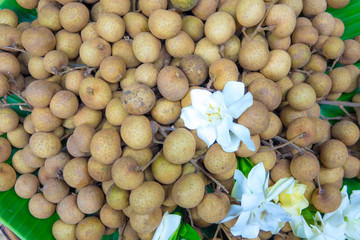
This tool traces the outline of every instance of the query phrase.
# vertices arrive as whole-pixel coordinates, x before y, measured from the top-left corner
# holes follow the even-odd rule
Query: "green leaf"
[[[350,178],[352,179],[346,178],[344,178],[343,181],[343,186],[346,185],[347,185],[347,191],[349,196],[350,196],[353,190],[360,190],[360,179],[359,179],[355,177],[356,178]]]
[[[315,212],[308,207],[308,208],[302,210],[301,214],[304,218],[308,225],[313,225],[315,223],[314,216],[315,218],[316,210]]]
[[[183,223],[180,229],[179,235],[181,236],[181,239],[190,240],[201,240],[201,239],[198,233],[187,223]]]
[[[242,158],[238,157],[237,160],[238,158],[238,169],[246,176],[244,177],[248,177],[248,173],[249,174],[251,170],[254,166],[249,160],[248,158]]]
[[[0,9],[10,9],[14,11],[17,15],[18,17],[19,23],[24,22],[31,22],[37,19],[37,14],[36,9],[25,9],[20,6],[16,1],[17,0],[0,0]]]

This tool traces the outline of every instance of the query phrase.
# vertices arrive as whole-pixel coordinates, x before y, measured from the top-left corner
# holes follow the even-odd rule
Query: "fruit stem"
[[[70,131],[66,134],[60,138],[60,142],[61,141],[70,136],[73,132],[73,131],[74,130]]]
[[[229,194],[228,190],[217,180],[206,171],[192,159],[191,158],[190,163],[192,163],[193,164],[195,168],[203,173],[209,178],[217,185],[221,188],[228,194]]]
[[[6,47],[1,47],[4,49],[16,51],[22,52],[26,54],[29,54],[26,50],[15,47],[5,46]]]
[[[229,236],[229,231],[226,229],[225,228],[223,224],[219,224],[221,228],[225,234],[228,239],[233,239],[233,238],[230,234]]]
[[[25,103],[5,103],[7,104],[2,104],[1,103],[0,108],[3,108],[11,106],[17,106],[28,105]]]
[[[261,27],[263,23],[268,15],[270,11],[277,1],[271,1],[271,3],[268,8],[266,12],[264,17],[263,18],[256,27],[254,31],[251,35],[249,39],[250,40],[252,40],[259,31],[261,31],[262,27]],[[275,27],[274,28],[275,30]]]
[[[274,137],[275,139],[280,141],[280,142],[284,142],[283,144],[267,149],[263,149],[260,151],[259,149],[259,152],[263,152],[273,150],[279,149],[284,147],[288,145],[292,145],[295,148],[301,153],[305,152],[303,151],[305,150],[301,148],[294,144],[295,141],[304,137],[305,135],[305,133],[303,132],[291,140],[289,141],[281,138],[281,140],[279,138],[281,137],[276,136]]]
[[[152,163],[154,161],[159,157],[162,152],[162,150],[160,150],[147,164],[141,167],[137,167],[137,170],[140,172],[142,172],[146,170],[146,168],[148,168]]]
[[[325,192],[325,191],[321,186],[319,175],[317,175],[318,185],[319,190],[319,194],[324,194]]]
[[[340,59],[340,57],[339,57],[335,59],[334,60],[331,66],[328,70],[330,71],[334,68],[336,64]]]
[[[317,102],[319,104],[326,105],[330,105],[346,107],[360,107],[360,103],[347,102],[343,101],[332,101],[326,100],[322,100]]]
[[[194,225],[191,212],[190,209],[186,208],[186,210],[188,213],[190,221],[191,226],[194,227]]]
[[[345,109],[343,105],[340,105],[339,108],[345,113],[347,117],[351,118],[353,120],[357,120],[357,118],[352,115]]]
[[[136,12],[136,0],[132,0],[132,8],[133,12]]]
[[[221,227],[219,223],[216,230],[216,231],[214,235],[213,240],[216,240],[217,238],[217,236]]]
[[[292,71],[297,72],[303,73],[309,76],[310,75],[315,71],[312,70],[308,71],[299,69],[295,69]]]

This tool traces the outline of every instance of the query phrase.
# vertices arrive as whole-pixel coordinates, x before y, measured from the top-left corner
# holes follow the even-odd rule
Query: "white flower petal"
[[[250,211],[257,207],[265,200],[264,195],[263,193],[254,193],[252,194],[243,194],[241,200],[241,205],[245,212],[246,211]]]
[[[240,213],[240,214],[237,221],[234,226],[230,229],[231,233],[235,236],[243,236],[245,233],[247,236],[250,235],[251,237],[247,237],[248,238],[256,238],[258,235],[259,231],[256,232],[254,231],[249,232],[247,228],[250,217],[251,212],[248,211],[244,211]],[[255,236],[253,237],[251,236]]]
[[[238,205],[231,205],[229,210],[225,218],[221,221],[220,222],[220,223],[224,223],[229,221],[239,216],[242,210],[242,207]]]
[[[208,102],[209,102],[210,97],[212,94],[210,91],[202,89],[192,89],[190,95],[191,95],[191,99],[192,105],[194,108],[194,109],[198,110],[202,113],[204,113],[208,107],[209,106]]]
[[[230,125],[232,121],[231,117],[227,115],[222,119],[221,123],[216,126],[216,135],[217,135],[216,139],[217,143],[221,145],[222,146],[226,146],[230,144],[231,144],[231,140],[229,130]]]
[[[161,222],[156,231],[153,237],[153,240],[168,240],[175,232],[179,226],[181,221],[181,216],[174,214],[168,214],[168,212],[166,212],[163,217]]]
[[[260,229],[266,231],[270,231],[274,234],[278,233],[285,224],[285,222],[287,222],[291,219],[289,214],[288,214],[278,205],[272,202],[266,202],[262,204],[263,212],[261,215],[262,216],[261,218]]]
[[[230,135],[230,144],[226,145],[227,146],[222,146],[222,149],[226,152],[234,152],[238,150],[240,145],[240,139],[235,135],[231,132],[229,133]]]
[[[226,107],[225,100],[223,95],[222,92],[218,91],[214,92],[210,97],[210,103],[212,103],[212,105],[222,106]]]
[[[310,227],[307,223],[302,215],[298,216],[292,215],[291,217],[291,221],[289,222],[294,235],[300,238],[305,238],[309,239],[313,237],[313,232],[312,232]]]
[[[232,190],[231,196],[238,200],[240,202],[243,195],[243,194],[247,194],[250,193],[250,189],[248,188],[247,181],[248,181],[244,175],[240,170],[236,169],[234,174],[234,178],[236,181]]]
[[[243,238],[250,239],[256,239],[259,234],[260,230],[260,228],[259,224],[255,223],[253,224],[249,224],[246,226],[246,230],[242,236]]]
[[[277,181],[271,188],[266,195],[266,201],[270,201],[277,197],[281,193],[286,189],[295,181],[293,177],[289,177],[291,178],[284,178]]]
[[[234,118],[236,119],[240,117],[241,114],[245,112],[248,108],[252,106],[253,102],[253,97],[251,93],[249,92],[242,97],[242,98],[233,103],[229,106],[227,106],[228,114],[229,114]]]
[[[287,222],[291,220],[291,216],[284,210],[279,205],[272,202],[264,202],[262,206],[264,207],[271,217],[275,220],[283,222]]]
[[[265,183],[266,179],[266,172],[264,166],[262,162],[259,163],[253,167],[248,176],[248,179],[247,184],[252,193],[261,193],[265,195],[263,187]]]
[[[243,141],[249,150],[254,151],[256,150],[255,146],[252,140],[251,141],[251,137],[249,129],[242,125],[238,124],[232,122],[230,126],[230,131],[234,133],[241,141]]]
[[[348,223],[346,226],[346,236],[349,238],[355,239],[359,239],[360,233],[360,221],[357,219],[349,222]]]
[[[344,215],[349,219],[351,220],[354,219],[359,219],[360,217],[360,190],[354,190],[351,195],[350,198],[350,203],[348,208],[344,211]]]
[[[216,131],[214,127],[215,126],[210,125],[203,127],[199,127],[197,130],[197,136],[206,143],[209,148],[215,141],[216,139]]]
[[[196,129],[203,125],[207,122],[205,118],[200,112],[193,108],[193,106],[189,106],[182,109],[180,117],[184,122],[185,127],[186,127],[192,130],[195,129]]]
[[[241,82],[234,81],[230,81],[226,83],[222,92],[223,95],[225,100],[226,106],[229,106],[238,100],[244,95],[245,89],[245,84]]]

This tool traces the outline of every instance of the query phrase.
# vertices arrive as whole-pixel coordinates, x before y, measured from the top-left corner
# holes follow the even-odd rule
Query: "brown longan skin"
[[[52,233],[55,238],[59,240],[66,240],[64,239],[71,240],[76,240],[76,225],[72,224],[69,224],[65,223],[61,220],[58,220],[53,224],[52,229]]]
[[[52,178],[47,181],[46,182],[43,187],[43,192],[44,196],[49,202],[54,203],[59,203],[64,198],[68,195],[70,189],[68,185],[63,181],[58,179]]]
[[[300,181],[312,181],[318,174],[320,170],[320,165],[318,160],[314,155],[310,153],[306,153],[306,154],[298,156],[293,159],[292,160],[290,164],[290,171],[293,176]]]
[[[140,234],[144,234],[152,232],[158,227],[161,221],[162,217],[162,213],[161,208],[158,208],[149,214],[142,215],[138,214],[132,212],[130,216],[130,224],[133,229],[138,233]]]
[[[269,60],[270,56],[268,48],[268,46],[262,42],[257,40],[252,40],[244,43],[246,44],[242,44],[240,50],[238,58],[238,61],[241,66],[242,67],[250,71],[256,71],[261,69],[266,66]]]
[[[88,185],[92,180],[88,172],[87,165],[87,161],[89,161],[85,158],[74,158],[68,162],[65,166],[63,172],[63,176],[65,181],[70,187],[77,188],[82,188]]]
[[[66,196],[57,206],[56,210],[62,221],[68,224],[76,224],[78,223],[84,218],[85,214],[81,212],[77,205],[77,196],[73,194],[69,194],[71,195]]]
[[[151,143],[152,139],[152,133],[150,121],[144,116],[143,116],[130,115],[126,117],[121,126],[120,133],[123,140],[129,147],[133,148],[138,150],[146,148]]]
[[[265,105],[260,102],[255,100],[252,105],[252,106],[247,109],[237,120],[238,124],[244,125],[246,127],[250,130],[250,134],[252,135],[256,135],[261,133],[268,128],[268,127],[270,123],[270,116],[268,111]]]
[[[90,143],[90,151],[92,155],[93,158],[101,163],[106,164],[111,164],[121,155],[122,151],[120,144],[121,143],[121,139],[119,134],[116,130],[112,129],[103,129],[94,134],[94,135]]]
[[[8,160],[11,154],[12,149],[11,146],[10,142],[6,139],[2,137],[0,137],[0,163],[4,162]]]
[[[344,177],[347,178],[353,178],[359,175],[360,167],[360,161],[357,157],[349,155],[349,156],[344,165],[343,164],[344,173]]]
[[[236,161],[236,157],[234,153],[229,153],[224,151],[221,146],[217,143],[216,143],[212,145],[211,145],[204,157],[204,164],[207,170],[212,173],[215,174],[222,174],[230,170],[233,166]]]
[[[196,142],[194,137],[191,132],[183,128],[178,128],[169,134],[165,140],[163,146],[163,152],[166,159],[170,162],[174,164],[182,164],[187,162],[191,160],[195,154],[196,146]]]
[[[110,207],[109,204],[104,204],[100,211],[100,219],[103,224],[108,228],[117,228],[121,227],[126,224],[126,217],[124,213],[122,211],[116,210]]]
[[[134,212],[138,214],[149,214],[154,211],[161,206],[165,198],[165,192],[162,186],[158,183],[154,181],[146,181],[139,186],[131,191],[129,199],[130,205],[132,208],[132,212]]]
[[[99,67],[102,60],[107,57],[111,55],[111,46],[108,42],[103,39],[99,37],[96,37],[98,38],[89,39],[83,42],[83,43],[80,48],[79,53],[81,59],[84,63],[90,67]]]
[[[23,148],[23,156],[25,164],[32,168],[38,168],[44,165],[45,159],[37,156],[33,153],[29,144]]]
[[[1,180],[0,185],[0,192],[4,192],[9,190],[15,185],[16,181],[16,173],[13,167],[8,164],[4,163],[0,163],[0,176]]]
[[[52,98],[56,92],[56,91],[53,84],[45,80],[38,80],[31,82],[26,89],[26,98],[29,103],[30,104],[34,107],[43,108],[48,107]]]
[[[162,98],[157,100],[152,110],[151,109],[151,114],[155,121],[156,121],[160,124],[165,125],[172,124],[180,116],[181,112],[181,105],[179,101],[170,101],[165,98]]]
[[[245,142],[241,142],[238,150],[235,152],[236,156],[241,157],[250,157],[256,153],[259,149],[260,147],[260,139],[259,135],[254,135],[250,137],[255,146],[255,151],[250,151],[244,143]]]
[[[335,184],[342,180],[344,176],[344,170],[342,167],[332,168],[328,168],[322,165],[320,168],[319,176],[320,184]],[[319,182],[317,178],[315,178],[315,180],[317,183]]]
[[[290,169],[290,161],[286,159],[280,159],[275,165],[272,169],[270,173],[271,179],[275,182],[283,178],[288,178],[292,176]]]
[[[92,185],[90,185],[80,189],[80,190],[77,197],[77,204],[80,210],[81,211],[86,214],[92,214],[98,211],[102,207],[104,200],[104,194],[100,188],[96,186]]]
[[[238,69],[236,65],[233,61],[230,60],[225,58],[221,58],[210,65],[209,71],[209,75],[211,79],[215,80],[214,85],[214,89],[222,91],[225,86],[226,83],[230,81],[237,81],[238,79],[239,74]]]
[[[343,166],[346,161],[348,157],[348,150],[345,144],[340,141],[335,139],[332,139],[327,141],[321,145],[320,156],[320,160],[326,167],[331,168],[335,168]]]
[[[82,43],[81,37],[79,33],[73,33],[69,32],[64,29],[56,33],[55,37],[57,42],[56,45],[56,49],[61,51],[65,53],[69,59],[73,59],[77,58],[79,54],[79,50]]]
[[[250,157],[249,160],[255,165],[261,162],[263,162],[266,171],[272,170],[271,169],[275,166],[276,160],[276,154],[274,150],[266,150],[270,148],[269,147],[263,146],[261,146],[258,152]],[[266,151],[261,151],[264,150]]]
[[[136,83],[126,87],[123,89],[123,93],[121,96],[121,102],[124,108],[127,112],[131,114],[140,115],[148,113],[152,109],[155,104],[156,98],[154,92],[147,85],[138,83]]]
[[[126,190],[131,190],[141,185],[144,180],[144,173],[140,171],[138,171],[138,165],[136,161],[131,157],[121,157],[114,162],[112,169],[112,177],[115,183],[118,187],[123,189]]]
[[[20,174],[32,173],[36,171],[37,169],[38,168],[33,168],[29,166],[25,163],[23,154],[23,150],[18,150],[13,156],[12,161],[12,165],[16,172]]]
[[[44,165],[47,176],[48,175],[51,177],[56,178],[60,177],[62,174],[63,169],[67,162],[71,159],[68,153],[64,152],[61,152],[56,155],[52,157],[46,159]]]
[[[45,219],[50,217],[54,213],[56,208],[56,204],[50,203],[52,202],[47,201],[43,194],[44,193],[38,193],[31,197],[31,198],[29,202],[29,210],[31,214],[35,217],[39,219]]]
[[[274,110],[280,105],[282,97],[281,89],[278,84],[268,79],[264,78],[265,79],[257,79],[252,82],[249,86],[248,90],[252,93],[254,100],[258,101],[265,105],[267,107],[268,111],[272,111]]]
[[[51,157],[57,154],[61,149],[61,143],[58,137],[57,137],[52,133],[40,132],[36,132],[38,133],[33,134],[30,138],[29,144],[32,152],[37,156],[42,158],[46,158]]]
[[[204,197],[200,204],[197,206],[197,210],[200,218],[207,222],[212,223],[216,223],[224,219],[229,210],[230,206],[230,201],[226,194],[224,193],[207,193]]]
[[[165,158],[162,153],[151,165],[152,173],[155,179],[159,182],[163,184],[171,184],[175,182],[180,176],[182,171],[182,166],[180,165],[171,163],[165,159]]]
[[[359,137],[359,130],[358,126],[354,123],[348,120],[342,120],[334,124],[332,128],[332,136],[336,139],[342,141],[346,146],[350,146],[355,144],[358,141]]]
[[[3,73],[0,73],[0,97],[2,97],[6,95],[9,91],[11,87],[10,83],[7,78]]]
[[[84,218],[77,226],[76,229],[76,236],[78,240],[80,240],[101,239],[103,236],[105,231],[105,227],[98,217],[92,216]]]
[[[116,184],[112,184],[106,192],[106,201],[110,206],[111,207],[116,210],[122,210],[128,207],[129,205],[129,191],[122,189],[116,186]]]
[[[68,31],[71,32],[78,32],[84,28],[87,24],[89,20],[90,16],[90,15],[89,11],[85,5],[77,2],[72,2],[67,4],[62,7],[59,14],[60,22],[63,28]]]
[[[56,44],[56,39],[54,35],[48,28],[44,27],[39,27],[35,28],[31,28],[27,29],[22,33],[21,40],[22,44],[26,51],[27,51],[31,54],[37,56],[43,56],[50,51],[53,50]]]
[[[289,141],[295,138],[301,134],[304,134],[304,136],[294,141],[294,143],[300,147],[305,147],[311,144],[314,139],[316,134],[316,130],[315,125],[311,118],[305,117],[295,119],[289,126],[286,132],[286,137]]]
[[[53,131],[62,124],[62,120],[56,116],[51,112],[50,108],[38,108],[34,107],[31,115],[31,119],[35,127],[38,131],[49,132]]]
[[[16,112],[13,110],[9,108],[1,108],[0,111],[0,131],[3,132],[9,132],[15,130],[17,127],[19,122],[19,118]]]
[[[98,19],[96,22],[96,30],[99,35],[107,41],[110,42],[116,42],[120,40],[123,36],[125,32],[125,23],[123,19],[115,13],[110,13],[107,12],[100,14]]]
[[[155,36],[160,39],[168,39],[175,36],[180,32],[182,25],[182,21],[180,15],[176,12],[174,12],[162,9],[157,9],[149,16],[148,25],[150,32]]]
[[[79,92],[80,97],[83,103],[90,108],[96,110],[100,110],[105,109],[106,106],[111,99],[112,97],[112,93],[109,85],[103,80],[99,78],[93,77],[87,77],[80,83]]]
[[[290,105],[291,106],[295,109],[300,111],[308,109],[312,106],[313,106],[316,101],[316,94],[313,88],[309,85],[305,83],[301,83],[292,87],[289,91],[287,95],[287,99]]]
[[[189,84],[188,80],[186,76],[179,68],[172,66],[168,66],[159,71],[157,82],[157,86],[162,96],[171,101],[178,101],[182,99],[186,94],[187,93],[189,88]]]
[[[323,192],[321,195],[319,187],[313,192],[312,197],[312,202],[315,207],[316,208],[321,212],[325,213],[329,213],[334,211],[337,210],[341,203],[341,195],[340,191],[337,186],[330,184],[326,184],[322,186],[322,190]]]
[[[332,85],[332,82],[329,76],[323,73],[313,73],[308,77],[306,81],[314,90],[317,98],[322,98],[329,93]]]

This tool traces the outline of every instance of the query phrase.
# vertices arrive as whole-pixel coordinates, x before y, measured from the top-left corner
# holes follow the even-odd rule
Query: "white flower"
[[[342,207],[343,206],[342,214],[346,222],[346,228],[345,232],[347,239],[351,240],[354,239],[359,240],[360,238],[360,190],[356,190],[352,192],[352,193],[349,201],[346,193],[346,201],[343,197]],[[345,194],[346,192],[346,186],[344,186],[345,190]]]
[[[168,240],[175,232],[178,228],[180,224],[181,220],[181,216],[174,214],[170,214],[167,212],[164,213],[162,220],[155,233],[152,239],[153,240]]]
[[[241,202],[241,206],[237,205],[231,205],[229,212],[222,222],[226,222],[238,217],[237,221],[234,226],[230,229],[232,234],[235,236],[241,236],[244,238],[255,238],[259,235],[259,230],[270,231],[274,234],[278,233],[285,223],[290,220],[290,215],[283,210],[279,205],[275,204],[272,200],[278,196],[282,192],[286,189],[294,182],[294,178],[280,179],[275,185],[268,189],[269,173],[265,171],[263,163],[261,162],[254,167],[250,172],[247,180],[241,171],[235,169],[235,173],[234,177],[236,181],[233,188],[232,196]]]
[[[296,236],[310,240],[346,240],[345,231],[347,227],[347,224],[344,219],[343,213],[345,209],[349,206],[349,203],[346,186],[341,190],[342,196],[342,202],[339,208],[335,211],[331,213],[326,213],[322,218],[320,212],[316,212],[314,220],[314,225],[308,225],[305,220],[303,216],[292,216],[290,223],[293,232]]]
[[[245,85],[241,82],[229,81],[225,86],[222,92],[218,91],[211,93],[210,91],[201,89],[195,89],[191,91],[191,97],[192,105],[187,107],[183,108],[180,116],[183,120],[186,127],[190,129],[196,129],[198,137],[204,141],[208,146],[212,145],[215,141],[222,146],[223,150],[227,152],[233,152],[238,150],[241,141],[243,141],[249,150],[255,151],[255,146],[250,137],[250,133],[249,129],[242,125],[233,122],[233,118],[237,119],[243,112],[253,104],[253,95],[249,92],[244,95]]]

